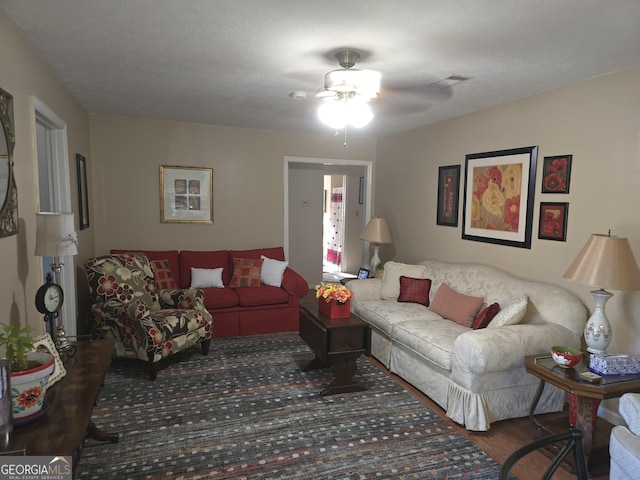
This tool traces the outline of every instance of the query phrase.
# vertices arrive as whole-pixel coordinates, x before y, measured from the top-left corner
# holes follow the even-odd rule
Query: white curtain
[[[328,221],[328,231],[326,236],[327,242],[327,252],[326,261],[328,263],[340,266],[343,244],[343,187],[337,187],[333,189],[331,194],[330,209]]]

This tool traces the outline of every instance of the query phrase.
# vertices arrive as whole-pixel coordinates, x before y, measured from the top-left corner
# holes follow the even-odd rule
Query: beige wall
[[[318,135],[235,128],[142,119],[92,115],[90,119],[92,173],[95,187],[93,193],[96,234],[96,253],[103,254],[114,248],[181,249],[203,250],[255,248],[284,245],[284,160],[285,156],[363,160],[375,160],[375,142],[373,138],[351,136],[348,149],[332,134]],[[159,165],[176,165],[210,167],[214,168],[214,224],[160,224],[159,189]]]
[[[35,241],[35,214],[39,209],[33,96],[37,97],[67,123],[69,166],[72,186],[76,185],[75,152],[88,156],[89,150],[89,124],[87,114],[40,59],[4,12],[0,12],[0,87],[13,95],[16,143],[14,152],[15,172],[18,196],[19,234],[0,239],[0,263],[2,270],[0,277],[0,322],[9,322],[32,326],[37,333],[44,331],[44,321],[35,308],[34,301],[36,291],[43,282],[41,258],[34,255]],[[93,252],[93,233],[92,228],[79,232],[79,254],[76,260]],[[71,199],[77,217],[77,189],[72,188]]]

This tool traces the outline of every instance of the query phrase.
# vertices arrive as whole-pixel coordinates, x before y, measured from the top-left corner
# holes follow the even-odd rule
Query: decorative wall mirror
[[[13,151],[15,143],[14,121],[13,114],[13,97],[7,92],[0,88],[0,206],[0,237],[4,237],[17,234],[18,230],[18,218],[17,191],[13,169]]]

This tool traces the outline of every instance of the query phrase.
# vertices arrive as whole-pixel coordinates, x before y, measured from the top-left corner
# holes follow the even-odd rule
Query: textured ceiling
[[[320,2],[293,0],[0,0],[0,6],[12,17],[32,45],[88,112],[253,128],[295,131],[327,131],[317,120],[315,93],[322,88],[324,72],[339,67],[333,53],[346,46],[362,52],[357,67],[381,71],[383,91],[372,104],[376,118],[362,133],[376,135],[400,132],[640,64],[640,0],[324,0]],[[428,85],[454,74],[471,79],[443,91]],[[294,99],[288,95],[295,91],[308,93],[308,98]]]

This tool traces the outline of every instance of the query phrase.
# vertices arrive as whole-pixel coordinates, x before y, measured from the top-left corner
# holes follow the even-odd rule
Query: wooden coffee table
[[[349,318],[337,319],[331,319],[319,312],[317,305],[304,303],[301,307],[299,325],[299,335],[311,349],[316,357],[302,370],[310,370],[330,367],[334,376],[334,380],[320,395],[329,395],[367,390],[365,386],[354,381],[353,377],[357,367],[356,363],[361,354],[370,355],[370,329],[367,323],[357,315],[351,314]]]
[[[72,456],[74,470],[77,465],[84,439],[90,437],[100,441],[118,442],[119,435],[101,432],[91,419],[91,415],[104,379],[109,369],[115,343],[113,339],[90,341],[80,341],[74,344],[77,348],[75,356],[65,362],[66,376],[47,390],[45,400],[49,407],[46,413],[30,423],[15,427],[10,436],[9,450],[24,450],[25,454],[31,456],[67,455]]]

